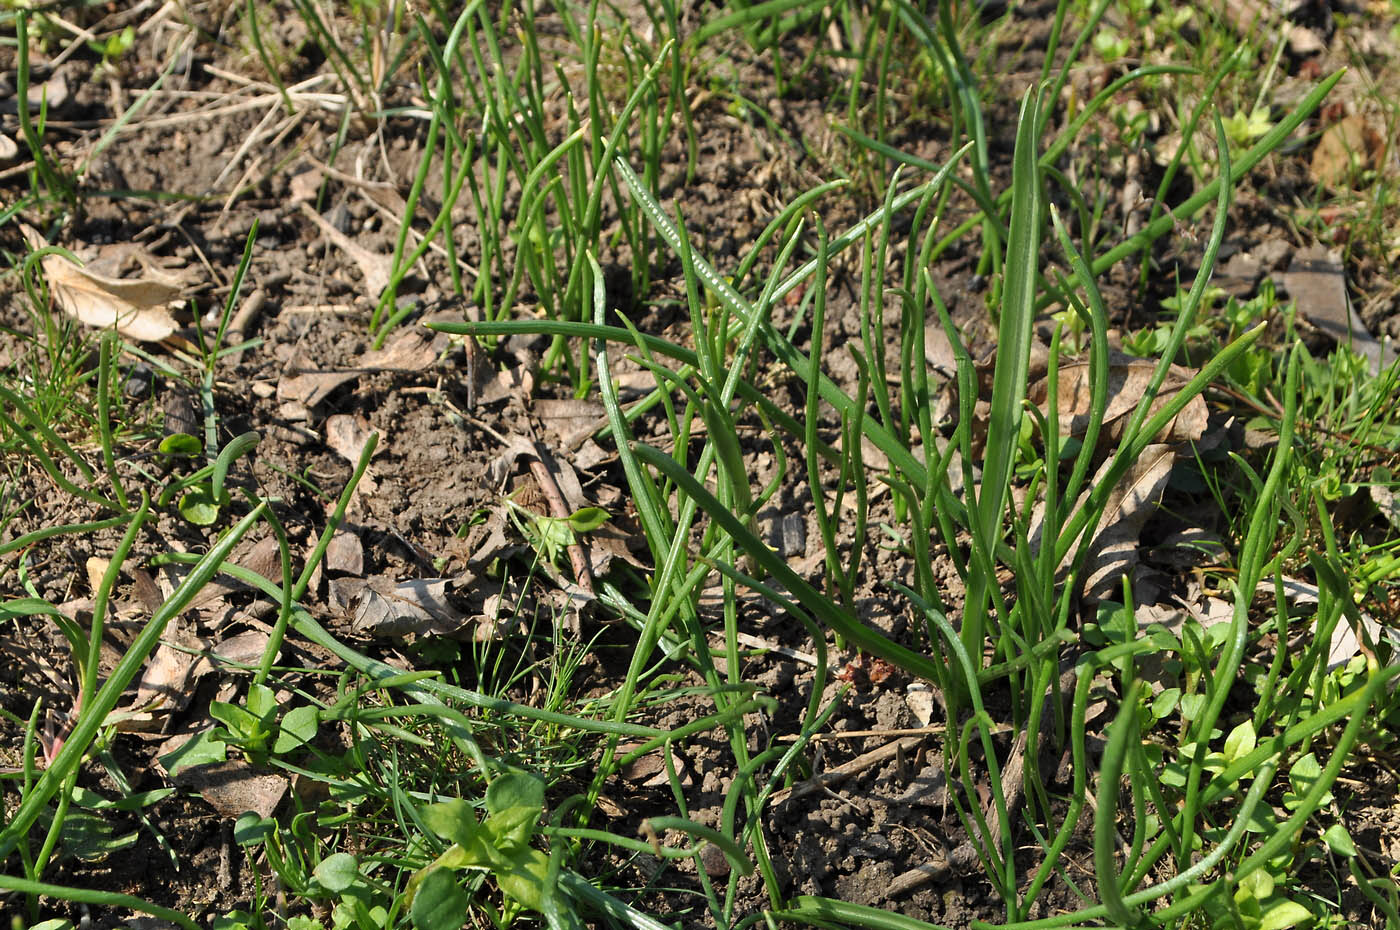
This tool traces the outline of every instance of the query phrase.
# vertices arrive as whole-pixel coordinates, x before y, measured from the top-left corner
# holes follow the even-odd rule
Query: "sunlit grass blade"
[[[743,523],[669,456],[641,443],[632,443],[633,451],[639,460],[663,473],[730,535],[742,551],[773,575],[806,609],[856,646],[929,681],[937,681],[939,673],[929,659],[893,642],[867,626],[815,590],[759,539],[751,535]]]
[[[1034,318],[1040,232],[1045,217],[1036,154],[1039,107],[1038,92],[1032,89],[1022,100],[1014,158],[1012,211],[1006,259],[990,415],[986,441],[980,494],[972,491],[971,474],[964,477],[973,501],[975,550],[981,550],[980,569],[972,572],[961,636],[963,647],[980,660],[986,632],[986,604],[996,580],[991,568],[1002,532],[1005,505],[1010,491],[1014,459],[1020,440],[1023,401],[1026,396]]]

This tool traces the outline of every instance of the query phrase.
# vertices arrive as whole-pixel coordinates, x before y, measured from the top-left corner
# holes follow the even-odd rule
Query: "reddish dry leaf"
[[[1315,183],[1333,187],[1347,187],[1362,171],[1378,169],[1385,147],[1384,138],[1370,124],[1363,114],[1354,113],[1329,127],[1323,132],[1314,151],[1310,165],[1310,174]]]

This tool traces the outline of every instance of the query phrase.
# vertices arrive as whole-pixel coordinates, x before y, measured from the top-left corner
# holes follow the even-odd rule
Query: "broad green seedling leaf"
[[[423,820],[426,826],[437,835],[454,843],[466,850],[475,848],[481,839],[481,828],[472,805],[463,799],[452,799],[429,806],[423,812]]]
[[[319,862],[313,873],[316,879],[326,890],[339,895],[361,880],[357,861],[353,855],[343,852],[334,854]]]
[[[541,814],[544,801],[544,784],[538,777],[523,773],[508,773],[497,778],[488,788],[486,794],[487,819],[486,826],[497,841],[497,848],[504,846],[522,847],[527,845]]]
[[[273,753],[280,754],[290,752],[312,741],[316,736],[319,720],[318,709],[312,705],[304,705],[293,709],[283,716],[279,723],[277,735],[273,747]]]
[[[1299,924],[1312,921],[1313,915],[1306,907],[1291,900],[1280,900],[1266,909],[1261,916],[1258,930],[1286,930]]]
[[[1247,719],[1236,727],[1232,731],[1226,739],[1223,752],[1226,763],[1231,764],[1253,751],[1256,745],[1256,736],[1252,721]]]
[[[460,930],[470,902],[469,894],[460,886],[453,871],[445,868],[436,868],[427,873],[418,887],[410,909],[410,917],[415,930]]]
[[[231,503],[231,497],[225,492],[216,499],[208,483],[201,482],[182,495],[179,505],[179,512],[184,519],[198,526],[210,526],[217,522],[222,509]]]
[[[217,728],[212,727],[199,733],[181,746],[157,759],[169,774],[174,775],[187,766],[226,761],[226,743],[217,738],[216,733]]]
[[[198,438],[186,433],[174,433],[164,438],[158,446],[158,450],[162,455],[185,457],[197,457],[203,450],[203,444]]]
[[[610,518],[610,514],[604,509],[590,506],[582,508],[574,512],[569,518],[569,525],[575,533],[587,533],[599,528]]]
[[[1325,831],[1322,838],[1333,853],[1350,858],[1357,855],[1357,849],[1345,826],[1341,823],[1335,823]]]

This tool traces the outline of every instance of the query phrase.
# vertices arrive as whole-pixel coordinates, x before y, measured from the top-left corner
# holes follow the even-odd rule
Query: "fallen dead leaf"
[[[279,540],[274,535],[267,535],[235,551],[232,561],[236,564],[265,578],[276,583],[281,584],[281,567]]]
[[[265,652],[270,638],[269,634],[260,630],[248,630],[216,643],[207,649],[214,662],[246,666],[255,665],[260,662]],[[208,670],[214,670],[208,659],[202,658],[201,664],[209,668],[196,670],[199,675]]]
[[[249,810],[264,818],[272,815],[288,790],[288,781],[280,775],[261,774],[252,766],[245,762],[235,760],[186,767],[172,778],[177,785],[195,790],[225,819],[235,819]]]
[[[334,533],[327,547],[324,563],[326,570],[353,576],[361,576],[364,572],[364,550],[358,535],[341,527]]]
[[[1100,446],[1115,444],[1150,383],[1156,366],[1156,361],[1111,351],[1108,368],[1109,383],[1099,442]],[[1090,359],[1062,360],[1058,368],[1057,413],[1061,432],[1081,438],[1089,425],[1092,393]],[[1204,399],[1198,395],[1154,438],[1158,442],[1181,442],[1197,440],[1204,434],[1208,419],[1208,411]],[[1181,366],[1172,365],[1150,409],[1153,414],[1172,401],[1196,373]],[[1041,378],[1030,389],[1029,398],[1048,414],[1048,378]]]
[[[940,322],[932,322],[925,325],[924,348],[925,359],[931,370],[944,380],[949,380],[956,377],[957,367],[957,357],[956,350]]]
[[[276,393],[279,400],[295,402],[310,408],[316,406],[337,388],[358,378],[360,372],[352,370],[323,371],[318,369],[315,363],[303,355],[297,355],[287,368],[288,374],[279,380]]]
[[[1348,664],[1351,660],[1362,653],[1362,645],[1356,631],[1346,616],[1341,616],[1332,631],[1329,644],[1326,670],[1330,672]],[[1319,603],[1319,588],[1315,585],[1295,578],[1285,577],[1282,582],[1286,601],[1295,605],[1315,605]],[[1368,612],[1360,610],[1361,632],[1368,641],[1367,652],[1371,651],[1375,644],[1380,642],[1386,631]]]
[[[1400,502],[1397,498],[1394,490],[1391,486],[1382,484],[1373,484],[1369,486],[1369,494],[1380,512],[1392,528],[1400,528]]]
[[[417,579],[396,583],[383,575],[368,580],[360,592],[352,626],[359,633],[381,637],[426,636],[449,636],[459,633],[467,624],[468,616],[449,601],[447,594],[451,579]]]
[[[659,787],[669,784],[669,777],[666,767],[666,762],[659,749],[634,760],[621,769],[619,773],[622,778],[635,786],[648,787]],[[682,759],[674,750],[670,750],[670,760],[682,784],[688,784],[691,780]],[[618,746],[618,754],[623,755],[638,747],[634,745]]]
[[[1123,577],[1137,562],[1139,543],[1143,527],[1156,510],[1157,501],[1165,487],[1175,460],[1175,452],[1170,445],[1156,444],[1147,447],[1111,492],[1084,566],[1084,598],[1091,602],[1112,598]]]
[[[184,709],[193,696],[194,669],[198,660],[188,649],[199,645],[196,638],[182,633],[173,620],[165,635],[177,638],[185,648],[178,648],[163,640],[148,660],[137,687],[137,693],[130,706],[131,715],[117,724],[117,730],[125,732],[151,732],[161,729],[169,715]]]
[[[298,204],[312,201],[317,195],[321,188],[323,177],[321,172],[309,168],[292,175],[289,181],[289,203]]]
[[[1310,174],[1314,182],[1331,187],[1349,187],[1362,171],[1377,169],[1386,147],[1382,135],[1371,126],[1366,116],[1360,113],[1353,113],[1327,128],[1321,135],[1310,162]]]
[[[1216,597],[1207,597],[1200,603],[1188,602],[1187,607],[1189,613],[1205,630],[1217,625],[1231,622],[1234,614],[1234,605],[1229,601]]]
[[[367,352],[363,355],[360,364],[363,369],[412,371],[419,372],[431,366],[437,358],[438,350],[432,333],[421,329],[405,329],[384,348]],[[444,336],[441,341],[445,344],[447,340]]]
[[[370,425],[364,417],[350,414],[336,414],[327,418],[325,425],[325,434],[327,446],[352,464],[356,464],[371,434]],[[377,451],[385,447],[380,445]]]
[[[932,718],[935,701],[931,691],[925,684],[917,683],[907,689],[905,699],[906,705],[920,726],[928,726]]]
[[[178,277],[159,271],[153,263],[146,265],[144,277],[132,279],[112,277],[96,273],[58,254],[48,254],[41,261],[53,300],[61,310],[88,326],[115,330],[125,337],[138,341],[158,342],[172,335],[179,327],[171,313],[184,302],[180,295],[183,283]],[[23,224],[22,230],[31,247],[37,250],[49,245],[39,232]]]
[[[533,400],[531,408],[543,427],[544,438],[553,448],[572,449],[580,445],[606,423],[606,413],[601,403],[590,399],[541,399]]]

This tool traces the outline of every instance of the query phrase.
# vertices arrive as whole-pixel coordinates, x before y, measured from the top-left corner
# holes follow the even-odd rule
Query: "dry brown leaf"
[[[448,600],[447,594],[451,579],[417,579],[396,583],[384,576],[375,576],[361,590],[352,625],[358,633],[384,637],[401,637],[410,634],[424,636],[457,634],[466,626],[468,617]]]
[[[248,630],[216,643],[207,650],[215,662],[226,664],[255,665],[260,662],[271,636],[266,632],[259,630]],[[197,669],[197,674],[202,674],[214,668],[207,659],[202,659],[201,668]]]
[[[1295,253],[1285,274],[1281,275],[1281,281],[1299,311],[1313,324],[1341,345],[1347,346],[1368,359],[1373,374],[1395,359],[1395,348],[1390,345],[1383,345],[1374,338],[1349,299],[1344,268],[1340,251],[1330,250],[1320,244]]]
[[[176,648],[163,640],[148,661],[138,684],[137,694],[130,707],[140,716],[131,718],[125,725],[119,725],[117,729],[129,732],[142,731],[147,732],[160,729],[168,715],[185,709],[193,695],[192,685],[197,657],[186,650]],[[183,645],[197,645],[191,642]],[[149,720],[140,719],[149,716]]]
[[[945,380],[955,378],[957,370],[957,357],[956,350],[940,322],[932,322],[925,325],[924,348],[925,360],[932,371]]]
[[[41,262],[53,300],[61,310],[84,324],[98,328],[113,328],[123,336],[137,341],[158,342],[170,336],[179,327],[171,314],[183,301],[181,297],[182,281],[147,264],[144,277],[132,279],[117,278],[99,274],[74,263],[62,255],[49,254]],[[31,247],[37,249],[48,245],[40,233],[22,224],[22,230]]]
[[[1392,487],[1382,484],[1373,484],[1369,486],[1369,494],[1380,512],[1392,528],[1400,528],[1400,504]]]
[[[480,385],[476,399],[478,404],[489,405],[514,398],[521,399],[528,398],[533,392],[534,376],[528,368],[522,365],[503,369]]]
[[[372,350],[362,356],[360,366],[365,369],[420,372],[428,368],[436,361],[438,353],[432,333],[419,329],[406,329],[382,349]]]
[[[932,719],[935,702],[932,692],[927,686],[922,683],[911,684],[906,691],[905,700],[906,705],[920,726],[928,726]]]
[[[184,767],[173,779],[177,785],[197,790],[220,816],[227,819],[235,819],[250,810],[265,819],[273,814],[288,788],[287,780],[279,775],[261,774],[252,766],[240,760]]]
[[[1138,547],[1143,527],[1156,510],[1157,501],[1165,487],[1175,460],[1174,448],[1165,444],[1156,444],[1147,447],[1111,492],[1084,566],[1084,598],[1091,602],[1113,598],[1124,576],[1138,560]]]
[[[317,369],[315,363],[299,354],[288,367],[288,374],[279,381],[277,387],[277,396],[280,401],[292,401],[303,405],[308,408],[314,407],[339,387],[358,378],[360,372],[351,370],[322,371]]]
[[[353,465],[357,463],[371,433],[368,421],[361,416],[348,414],[336,414],[327,418],[325,425],[326,445]]]
[[[268,535],[249,544],[243,545],[236,551],[232,561],[242,567],[276,583],[281,584],[281,567],[280,548],[277,536]]]
[[[669,784],[669,777],[666,767],[666,761],[659,749],[635,759],[622,768],[619,774],[625,781],[644,787],[658,787]],[[683,760],[674,750],[670,750],[670,760],[683,784],[689,783],[690,779]],[[636,748],[637,744],[618,746],[618,754],[625,754]]]
[[[1206,629],[1225,623],[1232,622],[1234,611],[1234,605],[1229,601],[1216,597],[1207,597],[1199,604],[1188,602],[1188,612]]]
[[[572,449],[580,445],[606,423],[606,413],[601,403],[590,399],[541,399],[534,400],[531,407],[544,429],[544,438],[553,448]]]
[[[312,201],[317,195],[321,188],[323,177],[322,173],[313,169],[302,170],[291,176],[288,186],[289,192],[289,203],[298,204]]]
[[[324,564],[327,570],[353,576],[364,575],[364,555],[363,546],[357,534],[341,528],[334,533],[327,547]]]
[[[1363,651],[1361,642],[1349,619],[1344,616],[1338,619],[1331,636],[1326,667],[1329,672],[1346,665]],[[1315,605],[1319,603],[1319,588],[1315,585],[1298,579],[1285,577],[1283,583],[1285,597],[1291,605]],[[1381,640],[1384,632],[1382,626],[1367,612],[1359,612],[1363,636],[1369,641],[1365,651],[1370,652],[1373,645]]]
[[[1322,134],[1314,151],[1310,165],[1310,174],[1314,182],[1331,187],[1349,186],[1351,182],[1361,171],[1377,169],[1384,152],[1385,144],[1382,135],[1373,128],[1363,114],[1353,113],[1327,128]]]
[[[1145,393],[1156,366],[1155,360],[1144,359],[1113,351],[1108,364],[1109,383],[1099,445],[1116,443],[1130,416]],[[1062,360],[1058,368],[1057,409],[1060,431],[1082,438],[1090,421],[1092,391],[1090,359],[1077,360]],[[1204,399],[1198,395],[1153,439],[1159,442],[1181,442],[1198,440],[1207,427],[1208,412]],[[1196,373],[1178,365],[1172,365],[1150,409],[1153,414],[1172,401]],[[1042,378],[1031,387],[1029,398],[1048,414],[1048,378]]]

